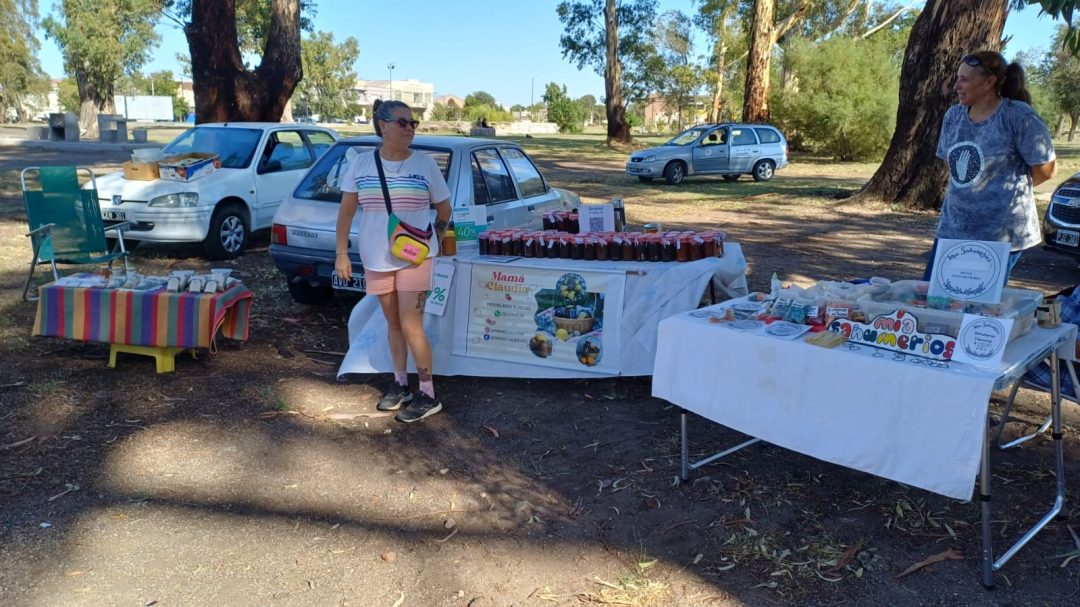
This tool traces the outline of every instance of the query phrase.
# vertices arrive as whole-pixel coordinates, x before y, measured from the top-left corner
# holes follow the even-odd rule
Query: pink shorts
[[[420,266],[412,266],[394,271],[385,272],[365,270],[366,286],[366,292],[375,295],[389,294],[395,292],[422,292],[431,290],[432,269],[431,260],[427,259]]]

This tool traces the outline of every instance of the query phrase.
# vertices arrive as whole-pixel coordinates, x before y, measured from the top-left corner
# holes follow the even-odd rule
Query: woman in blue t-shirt
[[[1005,282],[1023,250],[1038,245],[1042,237],[1032,188],[1053,177],[1056,168],[1055,153],[1049,131],[1030,105],[1030,96],[1025,87],[1023,69],[1018,63],[1007,63],[999,53],[992,51],[977,51],[961,59],[954,88],[959,102],[947,111],[943,120],[936,155],[947,162],[949,178],[936,235],[936,239],[960,239],[1010,242],[1012,252],[1005,273]],[[935,239],[924,278],[929,280],[937,244]]]

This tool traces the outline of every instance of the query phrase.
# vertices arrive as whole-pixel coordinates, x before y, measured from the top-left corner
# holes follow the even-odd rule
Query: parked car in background
[[[726,181],[735,181],[743,174],[751,174],[756,181],[766,181],[772,178],[776,170],[786,167],[788,163],[788,147],[786,139],[776,127],[760,124],[723,123],[697,125],[682,132],[661,146],[637,151],[631,154],[626,165],[626,172],[646,182],[662,176],[669,184],[678,185],[689,175],[722,175]]]
[[[1044,243],[1046,247],[1052,250],[1080,257],[1080,173],[1077,173],[1059,185],[1054,192],[1042,222],[1042,228]]]
[[[365,287],[362,264],[357,253],[355,225],[350,237],[349,248],[354,277],[351,284],[341,284],[334,272],[336,220],[341,197],[340,182],[349,162],[357,153],[375,148],[382,140],[374,135],[341,139],[312,168],[278,210],[273,222],[270,254],[276,266],[285,276],[289,291],[295,301],[305,304],[325,303],[333,298],[335,290],[363,291]],[[453,207],[486,206],[488,228],[497,229],[525,226],[542,228],[542,212],[577,207],[581,201],[576,194],[550,186],[522,148],[513,143],[479,138],[416,135],[411,149],[432,155],[446,178]]]
[[[188,129],[163,148],[165,157],[194,152],[216,153],[221,164],[219,169],[192,181],[174,181],[162,179],[147,181],[125,179],[122,171],[97,179],[99,204],[106,225],[126,221],[132,224],[125,234],[125,242],[202,242],[209,259],[232,258],[242,253],[253,230],[269,228],[278,206],[310,166],[335,143],[339,135],[329,128],[296,124],[262,123],[221,123],[199,125]]]

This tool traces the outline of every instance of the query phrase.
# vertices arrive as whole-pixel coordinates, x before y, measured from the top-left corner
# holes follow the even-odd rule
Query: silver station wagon
[[[354,274],[352,283],[342,284],[334,273],[336,219],[341,198],[340,181],[352,156],[379,144],[381,140],[373,135],[341,139],[312,167],[278,209],[273,221],[269,253],[278,269],[284,274],[290,294],[296,302],[304,304],[327,303],[333,299],[335,291],[364,291],[366,286],[361,262],[355,246],[356,229],[353,225],[349,248]],[[466,137],[416,135],[411,148],[431,155],[443,173],[451,193],[451,203],[456,208],[477,205],[486,207],[488,228],[541,227],[543,212],[579,207],[580,198],[574,193],[551,186],[522,148],[512,142]]]
[[[735,181],[743,174],[750,174],[757,181],[767,181],[773,177],[775,171],[788,165],[788,147],[786,139],[778,129],[770,125],[725,123],[697,125],[682,132],[661,146],[633,152],[626,165],[626,172],[646,182],[662,176],[668,184],[679,185],[687,175],[722,175],[726,181]]]

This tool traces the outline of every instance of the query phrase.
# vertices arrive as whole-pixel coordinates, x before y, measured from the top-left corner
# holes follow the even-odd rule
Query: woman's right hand
[[[336,255],[335,266],[335,272],[339,278],[346,282],[352,279],[352,263],[347,253],[339,253]]]

